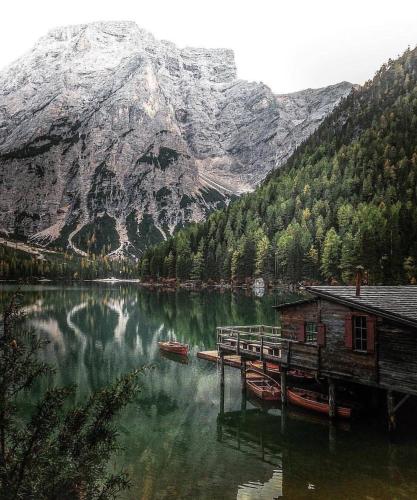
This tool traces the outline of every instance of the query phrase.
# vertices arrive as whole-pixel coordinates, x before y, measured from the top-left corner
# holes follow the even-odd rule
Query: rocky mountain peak
[[[146,245],[159,241],[189,221],[203,219],[211,210],[226,205],[231,198],[254,188],[270,170],[279,166],[351,89],[351,84],[344,83],[325,88],[276,96],[265,84],[237,80],[233,51],[225,49],[178,48],[172,43],[158,40],[132,22],[102,22],[54,29],[38,41],[33,50],[0,72],[0,230],[28,237],[39,243],[71,247],[75,252],[140,253]]]

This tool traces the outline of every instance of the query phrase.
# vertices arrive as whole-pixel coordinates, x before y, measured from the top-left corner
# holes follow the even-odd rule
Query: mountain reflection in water
[[[87,286],[24,286],[21,290],[21,300],[27,323],[51,341],[42,354],[43,358],[57,367],[56,382],[61,385],[78,384],[76,401],[135,367],[152,364],[154,368],[143,380],[143,388],[137,399],[123,414],[118,428],[124,451],[114,460],[129,472],[133,483],[125,498],[162,499],[182,498],[193,499],[223,499],[320,498],[324,499],[385,498],[417,498],[417,437],[414,429],[408,429],[408,436],[398,436],[395,444],[389,441],[383,428],[364,422],[330,426],[327,419],[288,409],[282,413],[281,409],[262,405],[257,400],[248,400],[242,392],[239,371],[227,366],[224,394],[220,390],[218,368],[214,365],[196,358],[197,351],[216,348],[215,326],[230,324],[274,324],[276,320],[272,305],[278,301],[287,301],[291,297],[266,294],[262,297],[228,292],[149,291],[132,285],[95,284]],[[157,341],[173,339],[190,344],[190,353],[186,360],[160,354]],[[14,287],[3,284],[0,289],[0,302],[6,303]],[[32,395],[34,401],[39,391]]]

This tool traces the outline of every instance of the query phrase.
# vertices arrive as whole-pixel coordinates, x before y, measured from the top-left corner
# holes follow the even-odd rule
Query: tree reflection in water
[[[118,430],[125,450],[117,459],[131,474],[133,485],[128,498],[194,498],[198,499],[229,498],[350,498],[417,498],[417,455],[416,436],[410,435],[396,443],[389,443],[384,432],[365,423],[354,422],[346,428],[331,427],[326,419],[288,409],[283,418],[280,408],[261,407],[256,400],[243,400],[239,372],[227,366],[224,394],[220,390],[217,366],[196,358],[196,351],[216,348],[215,326],[230,324],[274,324],[276,320],[272,305],[277,301],[290,300],[285,295],[256,297],[228,292],[174,292],[152,291],[129,285],[100,285],[86,286],[27,286],[22,288],[22,306],[27,314],[26,321],[51,341],[42,356],[57,366],[56,382],[62,385],[78,383],[77,398],[82,398],[90,391],[110,382],[123,373],[143,364],[153,364],[156,368],[146,377],[144,388],[137,401],[125,411]],[[157,340],[176,339],[191,345],[187,364],[159,352]],[[0,287],[0,302],[6,302],[14,287]]]

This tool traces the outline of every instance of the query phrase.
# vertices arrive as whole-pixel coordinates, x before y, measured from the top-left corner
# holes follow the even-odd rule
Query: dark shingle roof
[[[276,309],[281,309],[302,305],[306,303],[312,302],[317,300],[317,298],[315,297],[311,297],[310,295],[310,297],[292,302],[288,302],[272,306]]]
[[[417,286],[362,286],[360,292],[360,296],[356,297],[355,293],[356,289],[355,286],[310,286],[305,289],[315,295],[348,305],[361,310],[373,313],[386,318],[413,326],[417,326]]]

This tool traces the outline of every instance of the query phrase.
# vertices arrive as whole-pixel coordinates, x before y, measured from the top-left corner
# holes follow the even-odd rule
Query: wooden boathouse
[[[417,286],[311,286],[306,289],[309,296],[300,301],[275,306],[279,314],[279,326],[269,327],[261,325],[241,327],[217,327],[217,346],[223,375],[225,356],[240,355],[243,375],[248,360],[261,360],[266,371],[266,361],[280,364],[281,374],[282,403],[286,404],[287,370],[300,370],[314,375],[316,379],[327,382],[329,402],[329,417],[336,417],[336,401],[338,387],[346,383],[385,392],[386,396],[390,429],[395,428],[396,412],[410,396],[417,396]]]

